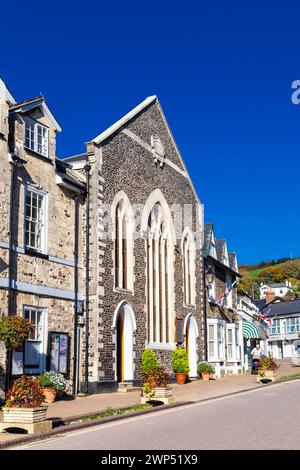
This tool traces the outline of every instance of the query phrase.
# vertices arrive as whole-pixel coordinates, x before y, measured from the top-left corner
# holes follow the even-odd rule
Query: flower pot
[[[45,387],[40,389],[44,397],[44,401],[47,403],[53,403],[55,400],[57,394],[57,390],[55,388],[51,387]]]
[[[180,385],[184,385],[186,382],[188,375],[189,374],[183,373],[176,373],[175,375],[176,379],[176,383]]]
[[[209,381],[210,379],[211,373],[209,372],[203,372],[201,373],[203,381]]]

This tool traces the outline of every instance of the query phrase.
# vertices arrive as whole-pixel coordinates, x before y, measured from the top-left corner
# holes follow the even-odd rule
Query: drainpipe
[[[9,251],[8,274],[8,316],[14,315],[13,302],[13,261],[14,255],[13,244],[14,240],[13,239],[14,199],[14,195],[16,175],[16,169],[26,163],[26,161],[17,156],[13,154],[10,161],[11,167],[10,199],[9,224]],[[6,384],[6,392],[10,386],[11,373],[12,361],[12,352],[8,349],[6,353],[7,357]]]
[[[85,393],[88,394],[89,392],[89,329],[89,283],[90,279],[89,274],[89,261],[90,239],[90,221],[90,173],[91,167],[87,156],[85,167],[84,167],[86,175],[86,267],[86,276],[85,311],[86,315],[85,328],[86,335],[85,340]]]
[[[13,159],[11,162],[11,171],[10,194],[10,201],[9,224],[9,251],[8,274],[8,314],[9,316],[13,315],[13,255],[14,257],[13,248],[13,198],[15,183],[15,177],[17,165],[17,161]],[[6,375],[5,388],[7,392],[10,387],[11,372],[12,364],[12,351],[7,348],[6,355]]]
[[[75,197],[75,221],[74,260],[75,264],[74,273],[74,290],[75,294],[74,305],[74,347],[73,370],[73,395],[77,396],[78,388],[78,293],[79,287],[78,276],[79,248],[78,250],[79,234],[79,205],[80,199],[82,192]]]
[[[206,303],[207,299],[206,290],[206,261],[204,257],[202,258],[203,262],[203,267],[202,271],[203,281],[203,299],[204,309],[203,313],[204,319],[204,327],[205,347],[204,356],[206,362],[208,359],[208,354],[207,335],[207,308]]]
[[[14,203],[13,199],[15,184],[15,177],[17,165],[17,160],[13,159],[11,163],[11,172],[10,195],[10,202],[9,225],[9,274],[8,297],[8,315],[13,315],[13,296],[12,298],[13,292],[13,254],[13,220],[14,210],[13,203]]]

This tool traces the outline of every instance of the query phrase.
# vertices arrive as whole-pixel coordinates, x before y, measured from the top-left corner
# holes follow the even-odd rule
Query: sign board
[[[21,375],[24,373],[24,355],[23,351],[19,352],[17,351],[13,351],[12,354],[12,376]]]
[[[49,332],[49,369],[53,371],[63,373],[61,374],[67,375],[68,371],[69,343],[69,336],[67,333]]]

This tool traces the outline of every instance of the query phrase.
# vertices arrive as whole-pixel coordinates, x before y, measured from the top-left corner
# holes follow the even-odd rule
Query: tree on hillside
[[[246,270],[244,273],[243,271],[242,277],[238,285],[238,290],[239,294],[243,294],[245,292],[249,295],[255,298],[259,298],[259,287],[257,283],[256,282]]]
[[[259,274],[259,277],[261,281],[268,284],[269,283],[277,283],[283,281],[285,278],[283,270],[283,268],[274,266],[275,267],[266,268],[262,270]]]

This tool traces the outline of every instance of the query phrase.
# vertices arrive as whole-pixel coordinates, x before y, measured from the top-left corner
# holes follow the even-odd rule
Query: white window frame
[[[24,248],[35,251],[41,253],[46,253],[47,249],[47,223],[48,201],[48,193],[26,185],[24,195]],[[34,223],[34,220],[32,220],[32,216],[28,217],[27,214],[27,198],[29,193],[34,194],[42,198],[42,203],[41,207],[42,213],[42,217],[41,221],[36,223],[40,223],[41,227],[40,240],[40,246],[34,246],[28,243],[26,225],[27,221],[30,223]]]
[[[270,325],[269,329],[270,335],[276,335],[281,334],[281,319],[275,319],[272,321],[272,325]]]
[[[209,318],[207,321],[207,336],[208,334],[207,340],[208,342],[212,342],[209,338],[209,326],[213,326],[214,328],[214,341],[213,339],[214,345],[214,354],[212,357],[209,353],[209,347],[208,350],[208,358],[210,362],[224,362],[225,360],[225,322],[222,320]],[[219,339],[218,332],[221,331],[221,347],[219,347]],[[220,348],[221,349],[221,353],[219,353]]]
[[[27,116],[25,117],[24,140],[24,146],[30,150],[41,155],[46,158],[49,158],[49,131],[48,127],[33,119]],[[38,141],[41,136],[41,142]],[[26,135],[28,131],[28,136]]]
[[[216,349],[216,345],[215,330],[215,326],[212,324],[208,323],[208,341],[207,339],[208,345],[208,355],[209,359],[213,359],[216,357],[215,353]],[[212,344],[213,353],[211,356],[210,351],[210,344]],[[213,333],[212,338],[211,335],[211,330]]]
[[[36,315],[41,315],[41,321],[40,328],[41,326],[40,337],[39,339],[36,335],[36,327],[35,330],[35,337],[29,339],[25,341],[24,350],[24,374],[38,374],[46,370],[46,365],[47,341],[46,331],[47,333],[47,309],[42,307],[37,307],[29,305],[23,305],[23,318],[26,318],[26,312],[30,312],[29,317],[29,322],[30,320],[31,312],[35,312]],[[25,354],[26,344],[31,342],[39,342],[41,345],[40,351],[40,355],[38,367],[26,367],[25,358]]]
[[[299,332],[300,330],[300,317],[287,317],[285,323],[285,333],[288,334],[295,334]],[[292,321],[293,319],[293,323]],[[292,328],[293,326],[293,330]]]
[[[241,361],[241,355],[240,338],[240,326],[239,324],[235,324],[235,340],[236,350],[235,348],[236,356],[236,360],[237,362]]]

